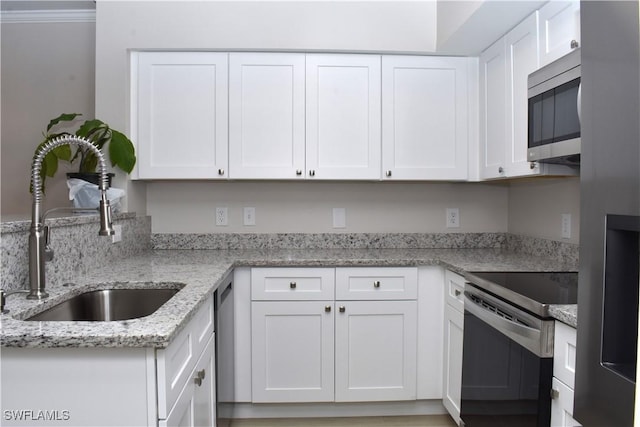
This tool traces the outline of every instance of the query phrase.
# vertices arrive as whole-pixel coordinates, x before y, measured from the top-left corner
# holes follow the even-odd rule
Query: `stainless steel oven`
[[[470,273],[466,275],[463,345],[463,362],[461,404],[461,425],[468,427],[544,427],[550,426],[554,320],[548,314],[549,305],[575,303],[577,298],[577,273],[502,272],[498,273]]]

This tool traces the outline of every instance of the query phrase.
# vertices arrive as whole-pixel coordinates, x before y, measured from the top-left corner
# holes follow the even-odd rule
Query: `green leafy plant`
[[[127,173],[131,173],[136,163],[134,144],[122,133],[109,127],[109,125],[98,119],[84,121],[75,132],[76,136],[82,137],[88,140],[101,150],[108,144],[108,151],[112,166],[117,167]],[[41,172],[43,187],[46,177],[53,177],[57,171],[59,161],[66,161],[70,163],[79,162],[78,173],[91,173],[96,171],[98,160],[94,153],[85,147],[67,144],[56,148],[46,155],[43,161]],[[36,147],[36,152],[47,142],[62,136],[75,134],[60,130],[82,114],[76,113],[65,113],[51,120],[43,134],[45,139]]]

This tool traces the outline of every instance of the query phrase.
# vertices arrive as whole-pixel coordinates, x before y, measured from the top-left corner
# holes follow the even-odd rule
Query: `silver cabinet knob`
[[[196,376],[194,379],[194,381],[197,386],[201,386],[202,384],[202,380],[205,378],[206,374],[205,370],[204,369],[202,370],[197,372]]]
[[[375,288],[379,288],[381,284],[381,282],[379,281],[375,281],[374,280],[373,285]]]
[[[392,172],[391,170],[387,170],[385,174],[387,176],[385,177],[390,177],[392,176]]]
[[[297,176],[301,176],[302,174],[302,170],[298,169],[297,171],[296,169],[296,174]]]
[[[536,168],[537,166],[537,162],[530,162],[530,169],[532,170]]]
[[[456,297],[460,296],[461,292],[461,291],[457,289],[453,291],[455,292],[454,293],[455,297]]]
[[[221,177],[222,176],[225,174],[225,170],[221,168],[219,170],[218,168],[218,173]]]
[[[559,390],[555,389],[551,389],[550,393],[551,399],[557,399],[559,396]]]
[[[315,170],[310,170],[309,173],[310,176],[313,177],[315,176]]]
[[[498,169],[498,173],[500,174],[504,173],[504,168],[500,166]]]
[[[579,46],[579,42],[576,40],[571,40],[570,44],[570,48],[573,49],[578,48]]]
[[[346,310],[345,306],[340,306],[339,308],[339,312],[344,313]]]
[[[291,282],[290,283],[290,287],[291,289],[295,289],[297,287],[297,283],[293,281]]]
[[[331,307],[330,305],[326,305],[325,308],[325,312],[331,312]]]

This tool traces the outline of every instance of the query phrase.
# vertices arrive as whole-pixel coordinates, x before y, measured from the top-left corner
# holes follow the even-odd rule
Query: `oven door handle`
[[[531,351],[539,357],[552,357],[553,353],[553,346],[544,345],[542,342],[542,333],[540,330],[523,325],[500,316],[491,311],[484,309],[468,297],[465,291],[464,309],[489,325],[504,335]]]

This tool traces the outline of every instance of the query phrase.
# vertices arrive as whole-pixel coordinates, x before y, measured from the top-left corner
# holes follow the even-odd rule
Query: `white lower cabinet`
[[[464,318],[463,298],[464,282],[464,277],[447,270],[445,276],[445,296],[443,350],[443,405],[457,424],[460,420],[461,389],[462,383],[462,361]]]
[[[334,329],[333,302],[325,301],[253,301],[252,306],[252,386],[254,403],[285,402],[320,402],[333,401],[334,395],[333,373],[334,359]]]
[[[75,426],[215,426],[215,379],[213,302],[210,298],[166,349],[140,348],[3,348],[0,359],[3,426],[23,426],[55,420],[56,425]]]
[[[576,355],[576,329],[563,323],[555,321],[554,344],[554,361],[552,387],[552,402],[551,427],[572,427],[581,426],[573,417],[574,388]]]
[[[251,307],[252,379],[252,403],[314,402],[352,402],[413,400],[417,399],[418,341],[417,268],[332,268],[332,274],[327,274],[328,269],[260,268],[252,269],[251,279],[252,297]],[[318,294],[331,295],[343,295],[344,299],[305,300],[314,293],[297,292],[302,284],[313,278],[317,278],[313,288],[321,290]],[[287,292],[263,292],[265,284],[276,280],[285,281]],[[439,393],[441,388],[438,380],[435,393]]]
[[[190,379],[181,392],[173,408],[166,419],[159,421],[159,427],[185,427],[208,426],[215,426],[215,392],[216,388],[215,383],[214,335],[209,340],[209,341],[203,353],[191,374]]]
[[[335,365],[335,402],[410,400],[416,400],[416,349],[417,313],[415,301],[337,301],[335,340],[336,344]]]

